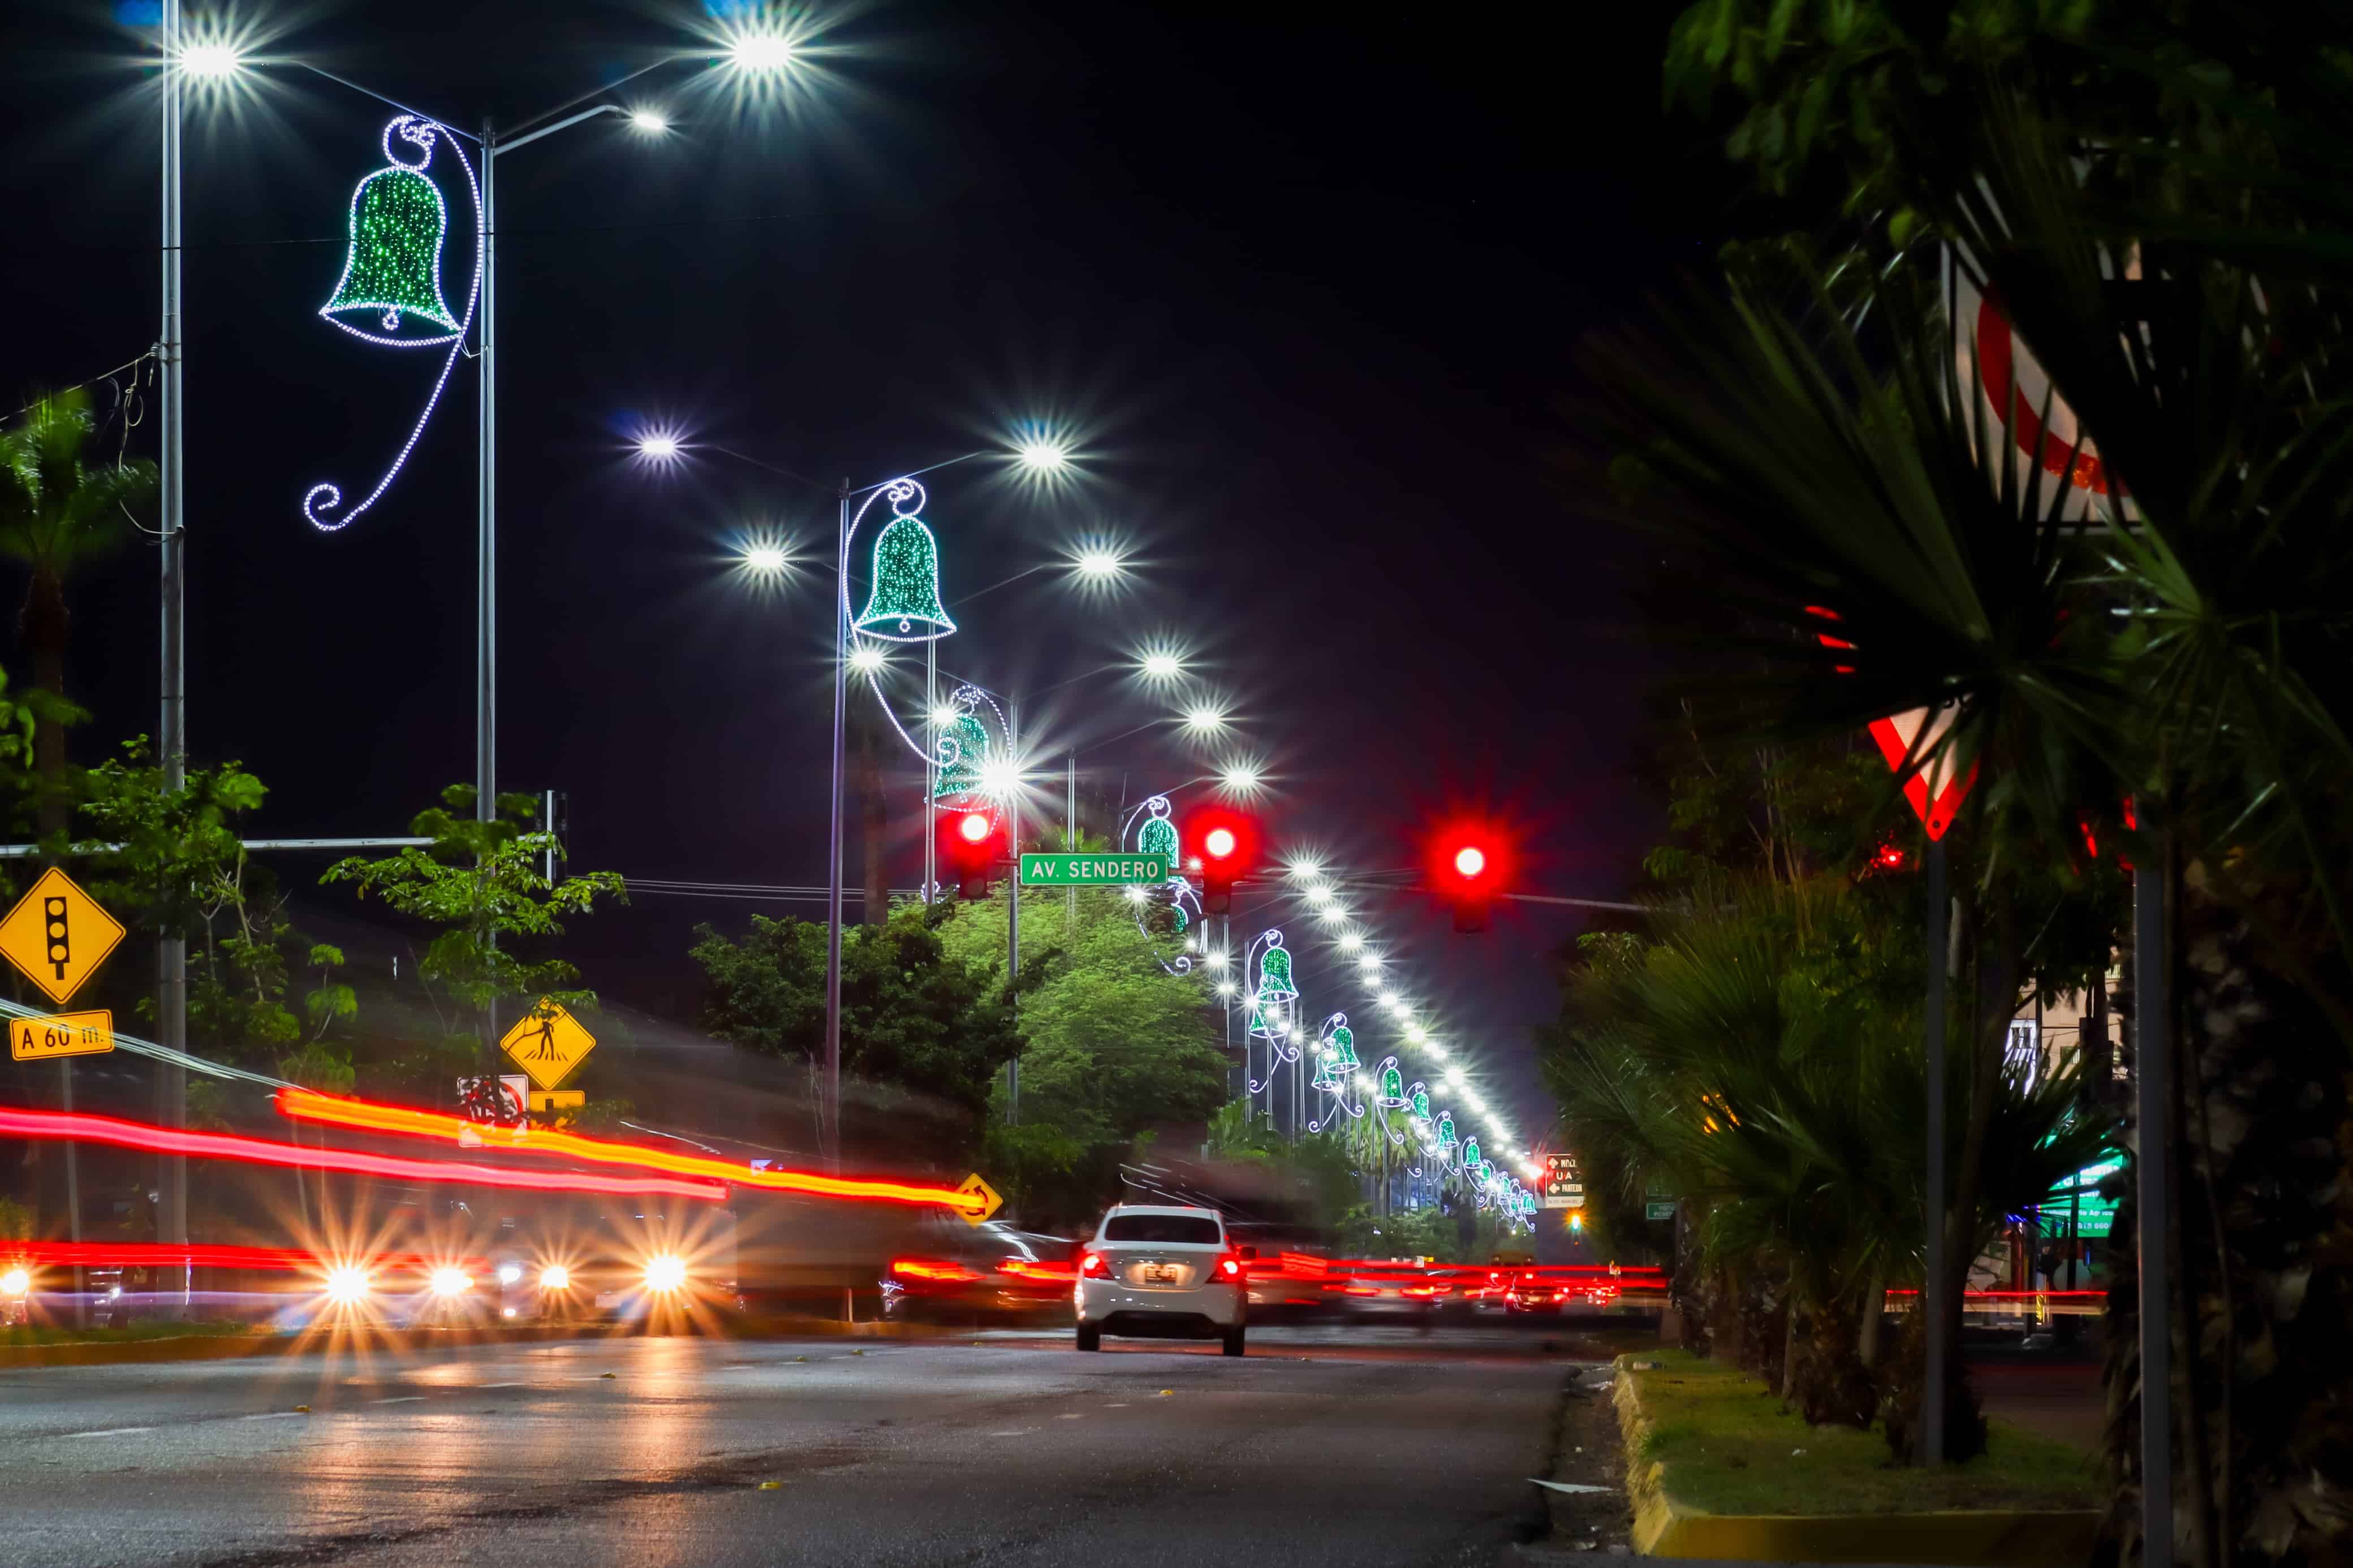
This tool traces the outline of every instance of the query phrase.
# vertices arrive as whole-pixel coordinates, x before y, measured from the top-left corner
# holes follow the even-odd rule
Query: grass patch
[[[77,1343],[119,1343],[184,1338],[243,1336],[261,1332],[246,1323],[232,1321],[152,1321],[135,1322],[121,1328],[76,1328],[71,1325],[21,1325],[0,1328],[0,1347],[10,1347]]]
[[[1975,1460],[1933,1471],[1894,1465],[1883,1431],[1835,1426],[1810,1426],[1783,1407],[1761,1380],[1682,1350],[1662,1350],[1642,1358],[1663,1363],[1663,1369],[1631,1373],[1650,1430],[1639,1460],[1662,1463],[1663,1490],[1681,1504],[1721,1515],[1874,1514],[1957,1510],[2058,1510],[2098,1507],[2103,1498],[2096,1458],[2072,1447],[1989,1420],[1989,1452]]]

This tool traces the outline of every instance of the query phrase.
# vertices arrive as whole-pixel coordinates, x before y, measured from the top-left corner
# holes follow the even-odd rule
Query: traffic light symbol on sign
[[[43,913],[47,946],[47,957],[54,968],[54,977],[60,982],[65,978],[70,952],[67,900],[62,897],[44,897]]]
[[[100,965],[122,938],[124,929],[62,871],[51,867],[0,921],[0,952],[57,1004],[66,1003]]]

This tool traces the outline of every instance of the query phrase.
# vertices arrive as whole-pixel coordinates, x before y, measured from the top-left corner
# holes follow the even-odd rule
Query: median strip
[[[1625,1445],[1626,1483],[1634,1511],[1633,1547],[1638,1552],[1682,1558],[1938,1564],[1998,1563],[2036,1568],[2071,1568],[2088,1560],[2101,1518],[2094,1463],[2078,1450],[1992,1420],[1986,1456],[1935,1469],[1894,1466],[1883,1434],[1837,1425],[1810,1426],[1782,1408],[1760,1379],[1679,1350],[1647,1358],[1619,1357],[1614,1394]]]

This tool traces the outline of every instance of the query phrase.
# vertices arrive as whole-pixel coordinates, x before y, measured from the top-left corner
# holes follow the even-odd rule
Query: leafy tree
[[[1125,1143],[1151,1129],[1205,1121],[1225,1099],[1226,1062],[1198,978],[1166,973],[1155,944],[1136,927],[1134,909],[1116,889],[1081,889],[1072,923],[1065,897],[1030,898],[1022,909],[1022,964],[1018,1022],[1021,1040],[1021,1121],[1048,1124],[1087,1144]],[[1006,903],[1002,889],[987,900],[957,903],[939,931],[947,949],[1004,984],[1008,946]]]
[[[125,543],[133,527],[128,508],[151,495],[157,480],[154,467],[143,461],[93,464],[86,451],[93,428],[87,391],[76,389],[43,397],[0,437],[0,554],[25,563],[31,573],[18,627],[33,658],[33,686],[44,722],[35,740],[40,782],[37,821],[44,838],[62,835],[69,824],[71,794],[66,773],[65,722],[72,710],[65,700],[65,668],[69,623],[65,583],[82,564]]]
[[[569,1009],[594,1005],[595,992],[577,986],[577,968],[556,956],[526,956],[563,934],[565,919],[590,912],[598,899],[627,900],[623,879],[614,872],[569,873],[551,881],[543,870],[546,855],[562,850],[554,833],[533,828],[538,802],[527,795],[501,795],[492,821],[476,820],[474,785],[460,784],[442,792],[443,805],[424,810],[411,823],[410,835],[432,840],[428,847],[408,847],[385,858],[350,858],[336,863],[322,875],[322,884],[349,883],[363,899],[374,894],[392,908],[439,928],[416,970],[438,1012],[446,996],[454,1011],[443,1015],[445,1032],[471,1014],[484,1054],[491,1050],[490,1009],[501,999],[549,997]]]
[[[79,851],[91,859],[94,897],[145,931],[177,935],[188,942],[188,1037],[194,1049],[219,1059],[265,1068],[302,1044],[302,1021],[285,1005],[290,957],[302,950],[284,912],[285,900],[273,877],[249,860],[242,844],[243,822],[266,798],[267,786],[236,762],[187,769],[180,784],[168,786],[142,736],[83,776],[79,816],[92,839]],[[141,996],[139,1009],[152,1018],[153,997]]]
[[[917,906],[904,906],[881,925],[845,927],[842,955],[842,1055],[844,1074],[889,1084],[962,1109],[976,1122],[988,1103],[992,1078],[1016,1049],[1011,1011],[987,971],[955,955]],[[712,1036],[764,1054],[805,1062],[813,1077],[824,1064],[827,931],[824,922],[754,916],[744,936],[733,939],[702,925],[691,954],[705,974],[698,1021]]]

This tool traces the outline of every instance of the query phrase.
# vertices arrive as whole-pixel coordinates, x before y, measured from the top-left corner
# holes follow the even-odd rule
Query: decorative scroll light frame
[[[389,166],[422,175],[438,138],[464,172],[475,213],[476,257],[465,304],[455,332],[427,337],[404,338],[368,332],[321,309],[321,317],[364,341],[383,346],[407,348],[451,345],[416,425],[376,484],[357,505],[329,517],[343,507],[343,490],[330,480],[314,485],[304,494],[301,511],[313,527],[323,532],[338,532],[373,507],[392,485],[423,435],[472,329],[479,302],[486,249],[484,215],[479,182],[456,134],[448,127],[420,116],[403,114],[388,121],[382,138]],[[415,163],[404,159],[395,146],[396,138],[422,150]],[[353,193],[354,223],[360,193],[366,180]],[[348,277],[353,260],[348,250],[343,278]],[[438,289],[439,262],[437,253],[434,276]],[[329,307],[343,289],[340,279]],[[377,170],[368,179],[388,171]]]
[[[1180,855],[1173,848],[1169,853],[1169,875],[1163,883],[1130,885],[1127,896],[1135,906],[1138,931],[1150,942],[1152,934],[1146,922],[1150,908],[1158,903],[1174,910],[1176,930],[1184,939],[1184,951],[1173,962],[1162,961],[1162,968],[1174,976],[1191,973],[1196,942],[1185,932],[1199,930],[1203,912],[1198,892],[1182,871]],[[1155,794],[1132,809],[1121,826],[1122,849],[1134,853],[1151,853],[1145,840],[1155,825],[1166,827],[1166,841],[1180,848],[1171,814],[1171,803],[1165,794]]]

